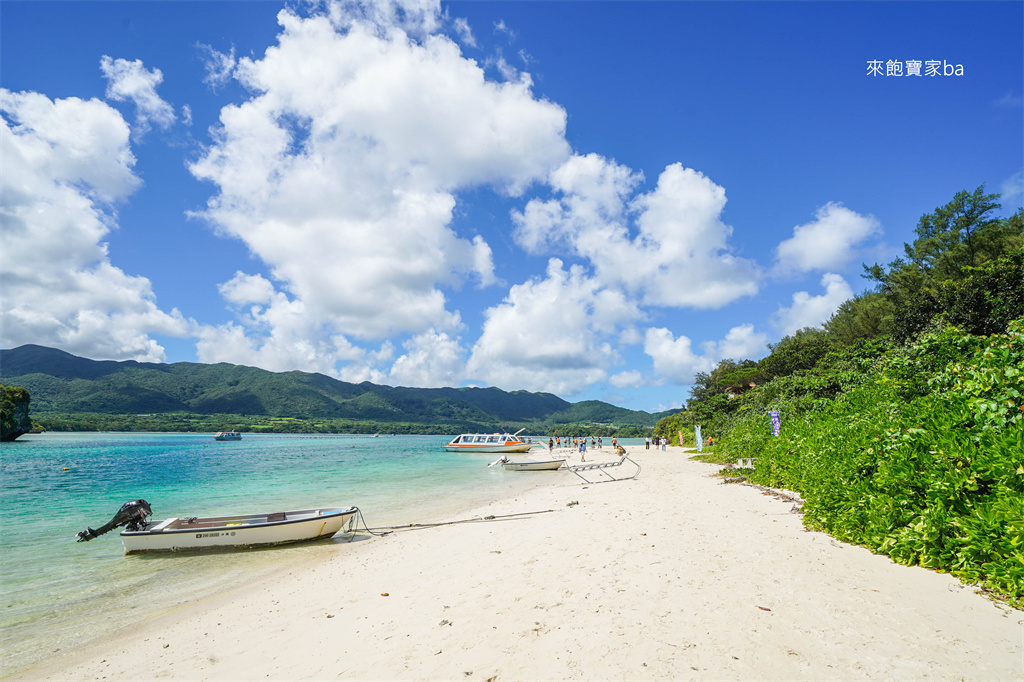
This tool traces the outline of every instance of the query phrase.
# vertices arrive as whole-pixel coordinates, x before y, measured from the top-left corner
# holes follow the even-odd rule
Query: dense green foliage
[[[30,394],[24,388],[0,384],[0,441],[12,441],[28,431],[31,427],[29,416]]]
[[[428,389],[345,383],[323,375],[300,372],[275,373],[255,368],[224,364],[111,362],[87,360],[53,349],[30,345],[0,352],[1,375],[31,390],[34,410],[40,425],[51,430],[97,430],[196,431],[232,428],[275,431],[369,433],[444,433],[526,428],[534,434],[556,429],[607,435],[647,434],[662,415],[633,411],[593,400],[573,404],[551,394],[522,391],[508,392],[495,388],[446,388]]]
[[[1024,317],[1005,334],[975,337],[952,327],[927,333],[910,346],[892,348],[855,377],[832,399],[815,397],[820,389],[844,384],[843,372],[824,369],[801,382],[807,404],[775,402],[770,395],[752,396],[747,405],[757,417],[739,421],[721,445],[731,455],[758,458],[750,479],[762,484],[799,490],[804,497],[807,525],[883,553],[899,562],[941,569],[1004,594],[1019,605],[1024,601]],[[784,435],[771,437],[763,410],[768,406],[782,407]]]
[[[757,467],[743,472],[754,482],[801,492],[807,525],[888,555],[897,562],[942,570],[996,593],[1019,607],[1024,605],[1024,251],[1024,213],[998,220],[989,216],[999,205],[980,188],[973,193],[961,192],[952,202],[921,218],[914,244],[904,245],[907,258],[866,269],[878,288],[844,303],[822,330],[802,330],[772,346],[769,356],[757,362],[725,360],[713,372],[697,376],[687,411],[660,420],[655,432],[692,443],[694,423],[716,439],[714,460],[724,462],[753,456]],[[780,411],[783,429],[778,437],[771,436],[768,412]],[[737,368],[754,381],[738,387]]]

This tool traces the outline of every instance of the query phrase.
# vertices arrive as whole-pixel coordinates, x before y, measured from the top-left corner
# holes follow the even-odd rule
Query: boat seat
[[[286,521],[286,516],[284,512],[279,512],[277,513],[271,513],[267,515],[267,523]]]
[[[162,531],[175,522],[179,520],[176,516],[175,518],[170,518],[163,521],[151,529],[150,528],[151,532],[157,532]]]

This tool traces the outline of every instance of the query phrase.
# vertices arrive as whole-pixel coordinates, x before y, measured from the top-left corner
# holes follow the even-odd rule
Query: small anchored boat
[[[214,434],[214,439],[218,441],[230,441],[241,440],[241,432],[218,432]]]
[[[451,452],[476,453],[503,453],[526,452],[539,443],[526,442],[518,435],[525,429],[521,429],[514,434],[501,433],[485,434],[461,434],[457,436],[445,446],[445,450]]]
[[[150,506],[144,499],[124,504],[111,521],[96,530],[90,528],[77,534],[78,541],[88,541],[117,527],[126,526],[120,534],[126,554],[152,552],[191,551],[213,549],[258,547],[300,542],[330,537],[342,530],[346,523],[350,532],[359,511],[357,507],[313,509],[214,517],[169,518],[158,523],[146,522],[152,513]]]
[[[546,471],[557,470],[565,464],[566,460],[562,459],[543,461],[532,461],[512,462],[505,455],[487,466],[491,467],[501,463],[503,469],[514,471]]]

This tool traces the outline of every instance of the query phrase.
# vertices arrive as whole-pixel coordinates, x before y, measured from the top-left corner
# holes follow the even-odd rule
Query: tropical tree
[[[952,283],[969,278],[976,268],[1007,256],[1024,247],[1024,209],[1007,218],[993,218],[992,213],[1000,208],[999,194],[985,194],[983,184],[972,193],[961,191],[948,203],[921,217],[915,232],[918,238],[911,244],[904,244],[905,258],[897,258],[886,267],[878,264],[864,267],[865,277],[878,283],[877,292],[883,295],[891,307],[891,312],[883,321],[882,330],[889,333],[898,341],[906,341],[924,329],[944,308],[942,300],[950,295],[941,291]]]
[[[799,370],[812,368],[827,352],[830,346],[828,334],[820,328],[807,327],[785,337],[777,343],[768,345],[771,353],[758,363],[764,378],[790,375]]]
[[[872,339],[883,335],[885,322],[892,316],[894,307],[890,300],[880,292],[865,292],[843,302],[832,316],[823,326],[831,343],[839,345],[851,345],[859,341]]]

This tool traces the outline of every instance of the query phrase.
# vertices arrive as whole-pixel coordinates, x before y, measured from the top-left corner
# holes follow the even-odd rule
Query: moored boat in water
[[[215,549],[258,547],[293,543],[330,537],[343,529],[347,523],[350,532],[359,511],[357,507],[338,508],[334,507],[291,511],[210,517],[170,518],[158,523],[148,523],[147,519],[152,513],[149,504],[142,500],[125,503],[114,518],[98,530],[88,529],[77,534],[78,542],[90,540],[116,527],[125,526],[125,530],[120,533],[126,554],[153,552],[191,551]]]
[[[218,432],[214,434],[214,439],[218,441],[230,441],[241,440],[241,432]]]
[[[523,429],[513,434],[504,433],[480,434],[461,434],[452,439],[445,447],[446,451],[452,452],[475,453],[509,453],[526,452],[538,444],[525,441],[519,436]]]

